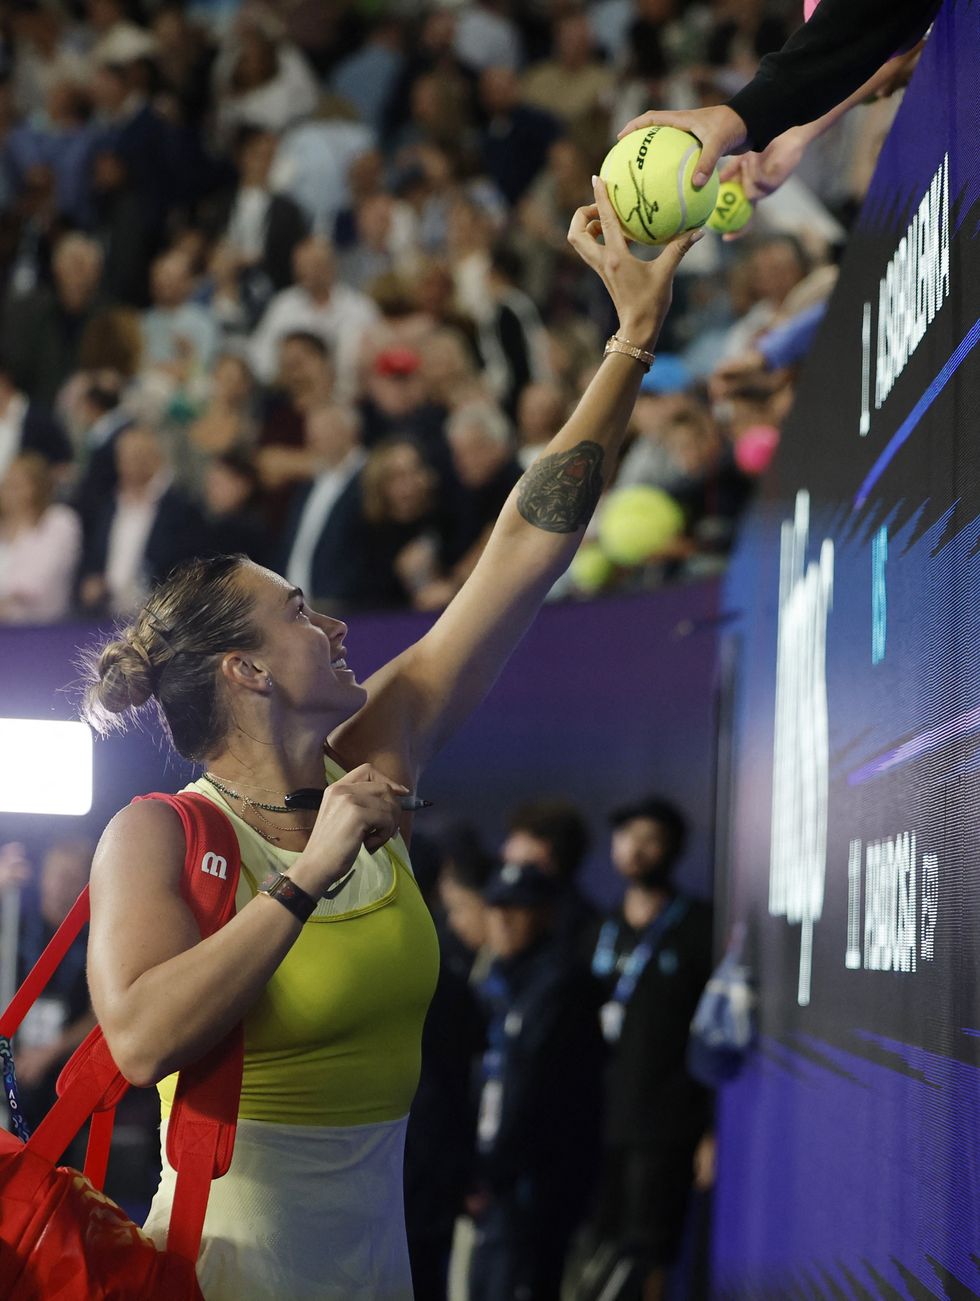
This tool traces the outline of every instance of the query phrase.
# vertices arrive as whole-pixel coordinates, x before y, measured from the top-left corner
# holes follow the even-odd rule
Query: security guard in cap
[[[478,1230],[469,1283],[471,1301],[558,1301],[564,1262],[571,1236],[586,1214],[597,1173],[604,1048],[598,1022],[602,991],[584,966],[579,966],[552,941],[555,883],[532,866],[508,863],[486,887],[488,940],[495,959],[480,991],[488,1016],[487,1048],[483,1058],[478,1131],[479,1189],[470,1202]]]
[[[651,796],[613,811],[611,859],[625,886],[622,909],[603,924],[593,957],[592,972],[606,989],[601,1021],[610,1054],[607,1074],[602,1176],[593,1233],[596,1264],[608,1253],[619,1271],[628,1262],[637,1287],[614,1292],[578,1287],[576,1299],[595,1295],[638,1296],[654,1301],[664,1295],[668,1269],[678,1254],[694,1172],[695,1155],[711,1124],[711,1095],[688,1075],[685,1059],[691,1019],[712,968],[712,918],[709,906],[677,891],[671,877],[685,845],[686,825],[682,815],[671,803]]]

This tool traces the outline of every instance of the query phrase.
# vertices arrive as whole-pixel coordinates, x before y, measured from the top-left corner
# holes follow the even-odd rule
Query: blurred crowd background
[[[266,6],[229,0],[10,0],[0,19],[0,620],[35,623],[132,611],[153,581],[189,554],[237,549],[274,566],[331,608],[443,607],[474,565],[501,502],[588,384],[615,323],[603,288],[564,240],[572,210],[590,199],[590,178],[623,121],[644,108],[721,103],[798,22],[797,5],[780,1],[552,0],[417,3],[412,0],[297,0]],[[742,510],[777,445],[798,365],[835,278],[835,265],[894,103],[853,113],[810,150],[797,175],[761,207],[742,241],[705,240],[685,259],[659,356],[637,404],[630,443],[589,535],[555,599],[699,576],[722,567]]]
[[[778,0],[280,0],[271,6],[224,0],[9,0],[0,13],[0,623],[33,624],[128,615],[173,565],[194,554],[240,551],[276,568],[328,610],[444,607],[474,566],[502,502],[589,384],[615,320],[603,287],[567,246],[565,232],[618,128],[639,111],[723,103],[800,21],[799,5]],[[418,1298],[444,1298],[453,1235],[451,1296],[490,1300],[557,1296],[563,1270],[567,1296],[662,1296],[674,1264],[674,1297],[703,1295],[704,1224],[686,1219],[690,1191],[711,1187],[711,1100],[684,1068],[687,1026],[711,966],[711,914],[673,889],[669,874],[684,849],[684,814],[652,798],[613,816],[607,859],[622,881],[623,907],[604,920],[574,882],[589,839],[578,810],[561,802],[531,803],[487,846],[464,823],[412,849],[444,938],[443,976],[426,1032],[423,1078],[408,1142],[407,1207]],[[743,239],[705,238],[684,260],[656,363],[644,381],[623,459],[556,599],[582,599],[718,573],[757,481],[775,455],[799,367],[834,284],[842,248],[897,103],[895,99],[854,111],[812,146],[795,176],[761,206]],[[19,966],[27,971],[87,875],[92,846],[55,841],[32,865],[16,843],[0,848],[0,892],[24,891]],[[48,1103],[58,1067],[91,1025],[80,944],[46,1007],[19,1038],[20,1077],[36,1119]],[[152,1192],[157,1159],[155,1099],[140,1091],[124,1104],[108,1187],[137,1214]],[[602,1291],[623,1252],[636,1266],[619,1293]]]

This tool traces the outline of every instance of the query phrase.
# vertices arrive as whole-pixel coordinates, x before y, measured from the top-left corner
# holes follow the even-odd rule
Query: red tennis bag
[[[243,1031],[240,1025],[200,1061],[180,1072],[168,1133],[167,1154],[177,1179],[166,1250],[162,1250],[102,1192],[116,1107],[129,1086],[113,1060],[100,1028],[95,1026],[64,1067],[57,1082],[58,1100],[25,1144],[8,1132],[0,1130],[0,1301],[204,1301],[194,1273],[211,1181],[228,1171],[233,1149],[243,1066]],[[233,915],[240,862],[237,840],[229,820],[202,795],[147,796],[167,801],[181,817],[187,845],[181,891],[195,914],[203,938],[214,933]],[[0,1035],[11,1037],[90,916],[87,887],[0,1019]],[[55,1163],[91,1116],[84,1174]]]

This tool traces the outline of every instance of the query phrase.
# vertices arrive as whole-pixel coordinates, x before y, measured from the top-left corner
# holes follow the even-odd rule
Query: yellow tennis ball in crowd
[[[715,207],[706,224],[711,229],[720,233],[732,233],[741,229],[750,221],[754,213],[754,205],[747,197],[743,187],[739,182],[732,180],[720,183]]]
[[[691,133],[672,127],[655,125],[632,132],[614,145],[604,159],[599,174],[625,231],[633,240],[650,245],[664,244],[686,231],[702,226],[715,208],[719,182],[715,171],[701,189],[695,189],[692,179],[700,161],[701,144]]]
[[[599,542],[607,557],[620,566],[640,565],[660,552],[680,534],[684,527],[684,514],[677,502],[661,489],[646,485],[636,485],[612,490],[604,502],[598,524]]]
[[[570,565],[570,576],[577,589],[585,594],[592,595],[603,589],[615,575],[615,565],[606,555],[598,543],[587,542],[578,549]]]

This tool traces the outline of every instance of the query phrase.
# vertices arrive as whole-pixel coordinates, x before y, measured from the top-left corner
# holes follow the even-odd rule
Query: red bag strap
[[[128,1090],[129,1084],[121,1074],[109,1050],[100,1027],[95,1026],[65,1065],[57,1081],[58,1098],[29,1139],[27,1145],[34,1152],[52,1162],[57,1161],[90,1115],[99,1110],[111,1110]]]
[[[181,1071],[168,1132],[167,1156],[178,1173],[167,1248],[196,1263],[211,1181],[227,1171],[233,1151],[243,1065],[243,1031],[239,1025],[201,1060]],[[27,1143],[31,1150],[53,1162],[59,1158],[89,1116],[95,1114],[85,1170],[100,1187],[108,1155],[114,1108],[129,1086],[113,1060],[100,1027],[96,1025],[66,1064],[57,1081],[58,1098]],[[142,798],[162,799],[177,812],[185,832],[186,849],[181,888],[205,939],[233,916],[241,861],[237,839],[229,819],[207,798],[192,792],[176,796],[156,793]],[[87,886],[0,1019],[0,1033],[12,1036],[90,916]]]
[[[116,1107],[98,1110],[93,1113],[90,1124],[88,1141],[84,1165],[84,1173],[96,1189],[103,1189],[106,1176],[116,1115]]]
[[[91,1113],[107,1117],[92,1128],[86,1159],[86,1172],[96,1187],[101,1187],[104,1177],[115,1106],[128,1087],[105,1046],[101,1030],[96,1026],[71,1057],[58,1078],[58,1092],[64,1092],[65,1083],[77,1072],[80,1081],[69,1104],[53,1107],[30,1140],[30,1147],[53,1162],[61,1155]],[[90,911],[89,889],[86,885],[0,1018],[0,1034],[10,1037],[15,1033],[89,919]]]
[[[133,803],[151,799],[166,803],[178,814],[184,831],[186,846],[184,869],[181,882],[182,893],[193,911],[203,939],[215,933],[234,915],[236,890],[240,871],[240,860],[237,836],[229,819],[209,798],[195,792],[174,795],[154,793],[136,798]]]
[[[16,1032],[30,1008],[43,991],[61,962],[89,919],[89,893],[86,885],[7,1007],[0,1016],[0,1034],[10,1039]]]
[[[212,1180],[227,1172],[233,1151],[243,1070],[243,1030],[240,1023],[199,1061],[181,1071],[168,1126],[167,1157],[177,1174],[167,1245],[169,1250],[196,1263]],[[215,932],[233,916],[240,866],[239,842],[229,819],[209,799],[194,792],[175,797],[155,795],[175,808],[184,826],[187,848],[182,889],[197,918],[203,939]]]

